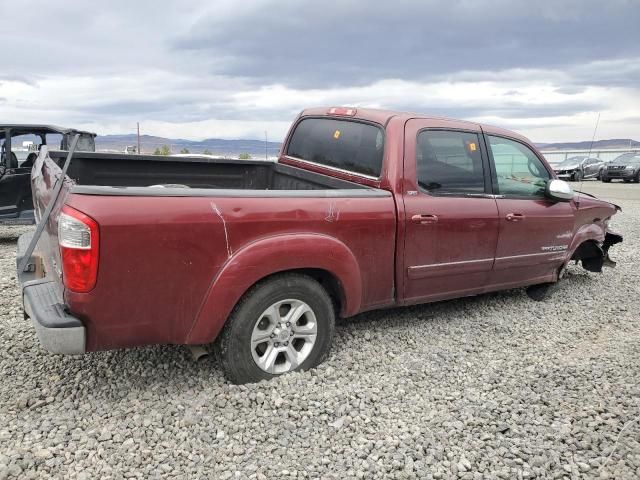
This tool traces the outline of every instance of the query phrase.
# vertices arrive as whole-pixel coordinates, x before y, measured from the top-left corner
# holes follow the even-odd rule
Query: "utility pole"
[[[140,126],[138,121],[137,123],[137,154],[141,155],[140,140]]]
[[[268,160],[268,143],[267,136],[267,132],[265,129],[265,160]]]

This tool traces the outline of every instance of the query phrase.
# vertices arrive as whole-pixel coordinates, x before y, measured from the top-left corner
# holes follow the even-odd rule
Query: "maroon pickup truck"
[[[469,122],[372,109],[320,108],[303,111],[292,125],[277,162],[221,160],[76,152],[62,180],[63,152],[42,151],[32,170],[34,205],[44,233],[20,277],[26,315],[32,319],[41,344],[51,352],[72,354],[150,344],[213,344],[225,373],[232,382],[251,382],[319,364],[330,350],[336,317],[348,317],[367,310],[436,301],[528,285],[532,297],[538,297],[560,279],[569,260],[581,261],[585,269],[598,272],[608,262],[607,250],[622,237],[608,230],[608,221],[619,207],[583,193],[576,197],[568,184],[555,178],[553,171],[528,140],[510,131]],[[18,261],[25,260],[29,235],[19,239]],[[55,203],[49,215],[42,215],[52,198]],[[55,196],[55,183],[64,180],[62,190]]]

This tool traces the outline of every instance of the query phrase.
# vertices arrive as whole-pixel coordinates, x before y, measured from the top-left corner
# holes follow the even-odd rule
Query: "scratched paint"
[[[328,209],[327,214],[325,217],[325,221],[332,223],[338,221],[339,219],[339,210],[334,206],[336,205],[332,202],[331,202]]]
[[[231,246],[229,240],[227,225],[225,220],[221,212],[217,206],[214,202],[210,202],[210,205],[215,214],[220,218],[222,222],[225,235],[225,240],[228,257],[229,259],[232,255],[232,251]]]

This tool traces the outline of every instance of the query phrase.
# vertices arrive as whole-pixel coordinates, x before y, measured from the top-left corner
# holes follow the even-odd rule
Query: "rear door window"
[[[478,135],[470,132],[456,131],[424,130],[417,135],[416,156],[417,178],[419,187],[432,194],[455,195],[461,195],[485,192],[485,178],[482,157]]]
[[[384,134],[381,128],[371,124],[354,121],[340,120],[328,118],[309,118],[301,121],[297,126],[291,138],[286,154],[292,157],[339,169],[375,177],[380,177],[384,148]]]

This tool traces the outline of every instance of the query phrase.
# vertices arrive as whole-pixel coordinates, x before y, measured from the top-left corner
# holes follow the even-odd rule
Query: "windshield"
[[[614,163],[625,164],[635,164],[640,163],[640,154],[636,153],[628,153],[620,156],[616,158],[613,162]]]
[[[574,165],[581,163],[586,157],[576,156],[578,157],[572,157],[568,158],[561,162],[556,165],[558,167],[562,167]]]

